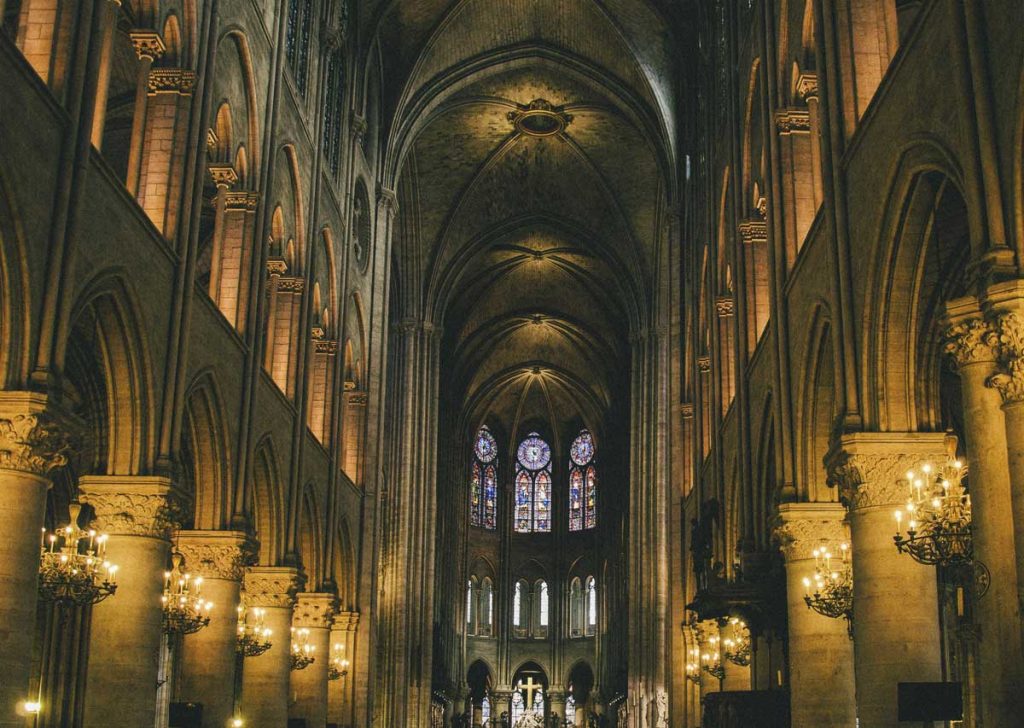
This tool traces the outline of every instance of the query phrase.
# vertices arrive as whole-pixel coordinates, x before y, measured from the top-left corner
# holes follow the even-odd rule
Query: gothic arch
[[[333,557],[332,576],[335,584],[341,609],[349,611],[355,611],[357,607],[356,580],[357,566],[347,519],[343,517],[338,525]]]
[[[27,260],[23,243],[24,237],[20,216],[14,206],[14,198],[2,171],[8,167],[0,160],[0,387],[9,388],[20,386],[28,377],[31,321],[31,309],[29,305]]]
[[[190,475],[194,488],[194,517],[195,527],[201,529],[216,529],[226,527],[232,508],[229,484],[233,481],[230,474],[231,459],[226,428],[223,418],[223,408],[213,372],[208,370],[196,376],[186,394],[186,419],[182,439],[182,455],[190,460],[183,464]]]
[[[815,308],[807,340],[805,364],[802,371],[806,373],[800,380],[797,396],[800,403],[800,425],[802,436],[796,440],[800,452],[801,477],[798,484],[798,501],[835,501],[836,491],[828,487],[824,465],[824,458],[829,449],[837,412],[836,393],[840,385],[836,377],[836,354],[832,339],[834,332],[828,305],[821,301]]]
[[[285,507],[281,484],[280,472],[272,439],[268,435],[263,437],[255,449],[252,464],[252,475],[249,498],[249,514],[252,528],[259,543],[259,565],[277,565],[283,556],[284,529],[283,522]]]
[[[934,384],[926,380],[925,373],[937,375],[939,321],[942,303],[963,293],[960,275],[979,240],[976,216],[964,200],[960,169],[942,147],[932,141],[918,141],[904,150],[897,162],[888,200],[892,201],[882,219],[875,265],[865,292],[863,364],[863,392],[881,394],[865,398],[865,424],[880,431],[914,431],[936,427],[927,392]]]
[[[218,72],[215,77],[215,101],[227,101],[235,106],[235,121],[239,128],[235,129],[234,136],[238,140],[238,148],[244,148],[249,167],[256,175],[260,172],[259,115],[257,101],[257,94],[252,59],[247,37],[241,29],[232,28],[223,34],[219,41],[216,62]],[[225,73],[221,64],[237,64],[239,71],[237,77],[241,82],[241,98],[236,98],[238,92],[227,88],[221,89],[220,84],[222,79],[235,78],[235,74]],[[256,179],[243,179],[242,186],[247,189],[255,188]]]
[[[316,483],[308,482],[303,489],[300,507],[301,513],[298,525],[298,540],[301,559],[306,578],[307,590],[318,590],[325,579],[323,546],[324,546],[323,532],[325,524],[319,501]]]
[[[99,397],[103,421],[94,423],[94,436],[98,436],[95,473],[120,474],[138,474],[144,472],[152,460],[155,409],[152,405],[153,371],[136,298],[120,272],[109,270],[93,279],[85,288],[72,309],[70,333],[59,354],[59,361],[67,360],[65,371],[72,385],[88,389]]]

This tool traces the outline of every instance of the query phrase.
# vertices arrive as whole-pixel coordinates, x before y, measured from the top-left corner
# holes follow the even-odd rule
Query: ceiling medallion
[[[573,119],[572,115],[565,113],[563,107],[553,105],[545,99],[535,99],[525,106],[517,104],[517,110],[508,112],[507,117],[519,132],[531,136],[541,137],[555,135],[564,130]]]

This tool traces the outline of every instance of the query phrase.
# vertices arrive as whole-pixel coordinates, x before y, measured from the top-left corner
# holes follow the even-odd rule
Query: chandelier
[[[305,628],[295,629],[294,626],[291,630],[292,635],[291,652],[291,670],[302,670],[311,665],[315,660],[314,654],[316,646],[309,644],[309,629]]]
[[[194,577],[182,570],[183,556],[176,552],[172,556],[172,569],[164,573],[165,578],[162,599],[163,614],[162,619],[162,626],[164,633],[169,635],[178,634],[183,635],[192,634],[207,626],[210,622],[209,614],[213,606],[211,602],[201,597],[202,577]]]
[[[246,609],[243,603],[237,607],[238,615],[236,652],[243,657],[253,657],[261,655],[272,647],[272,631],[264,626],[265,611],[261,608]]]
[[[70,523],[49,534],[44,527],[39,572],[39,596],[42,601],[53,603],[62,609],[98,603],[116,591],[116,572],[118,567],[105,559],[107,534],[99,534],[93,529],[86,531],[77,526],[81,505],[72,502],[69,506]]]
[[[916,561],[927,565],[952,566],[971,563],[973,556],[970,496],[963,482],[967,472],[966,465],[956,457],[957,438],[948,433],[945,440],[947,454],[945,463],[937,468],[928,463],[923,464],[918,472],[910,471],[906,474],[908,499],[905,511],[896,510],[895,515],[897,526],[894,542],[899,552],[910,554]],[[907,519],[906,536],[902,531],[904,515]]]
[[[815,567],[812,593],[812,579],[804,577],[805,594],[804,599],[809,608],[827,617],[834,618],[844,617],[847,621],[848,631],[852,639],[853,601],[853,583],[849,544],[843,543],[839,545],[841,556],[839,563],[835,563],[834,557],[830,550],[825,546],[814,549]]]
[[[344,644],[336,643],[333,647],[333,654],[328,667],[328,680],[335,681],[345,677],[348,673],[349,662],[344,656]]]
[[[727,624],[730,628],[730,636],[722,640],[722,652],[726,660],[740,666],[749,666],[751,655],[750,632],[745,622],[737,617],[730,617]]]
[[[699,646],[695,646],[687,649],[687,658],[685,666],[685,674],[686,678],[698,686],[702,684],[701,663],[700,659],[701,653]]]

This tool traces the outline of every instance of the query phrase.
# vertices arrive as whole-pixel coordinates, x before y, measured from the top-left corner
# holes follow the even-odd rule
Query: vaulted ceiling
[[[443,394],[463,407],[470,427],[495,417],[512,431],[529,418],[541,418],[557,430],[561,421],[582,419],[594,428],[602,416],[623,403],[630,363],[629,336],[647,325],[654,277],[666,238],[668,208],[674,196],[679,49],[661,8],[650,0],[395,0],[374,5],[374,49],[380,62],[385,147],[384,158],[400,197],[393,248],[403,316],[420,315],[443,326]],[[536,136],[515,123],[533,102],[556,117],[556,133]]]

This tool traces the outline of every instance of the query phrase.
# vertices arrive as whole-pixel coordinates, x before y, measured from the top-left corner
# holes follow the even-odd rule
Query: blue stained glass
[[[516,483],[515,506],[515,530],[518,532],[527,532],[531,531],[532,521],[531,517],[532,483],[529,474],[525,471],[520,471],[517,477]]]
[[[480,516],[481,512],[480,508],[482,495],[480,467],[478,463],[474,463],[472,468],[470,502],[470,509],[471,525],[478,526],[482,525]]]
[[[482,427],[477,434],[473,447],[473,459],[471,483],[470,506],[471,525],[492,530],[496,528],[497,494],[497,446],[495,440],[486,427]]]
[[[574,464],[584,466],[590,463],[594,456],[595,448],[592,436],[587,430],[583,430],[572,443],[570,451],[570,456]]]
[[[569,525],[570,531],[578,531],[583,529],[583,498],[584,480],[581,471],[577,469],[572,469],[570,476],[569,501]]]
[[[496,474],[494,466],[488,466],[484,474],[483,483],[483,525],[490,530],[496,528],[496,501],[497,497]]]
[[[483,463],[489,463],[493,461],[497,454],[497,445],[494,438],[486,427],[482,427],[478,433],[476,441],[475,450],[476,457]]]
[[[596,527],[597,515],[597,478],[596,469],[593,465],[587,468],[586,481],[585,527],[588,529]]]
[[[550,512],[551,508],[551,477],[547,471],[542,471],[536,475],[534,495],[534,530],[540,532],[547,532],[551,530]]]
[[[518,449],[518,455],[519,463],[525,468],[536,471],[546,467],[550,461],[551,457],[550,446],[535,432],[530,434],[527,438],[523,440]]]

